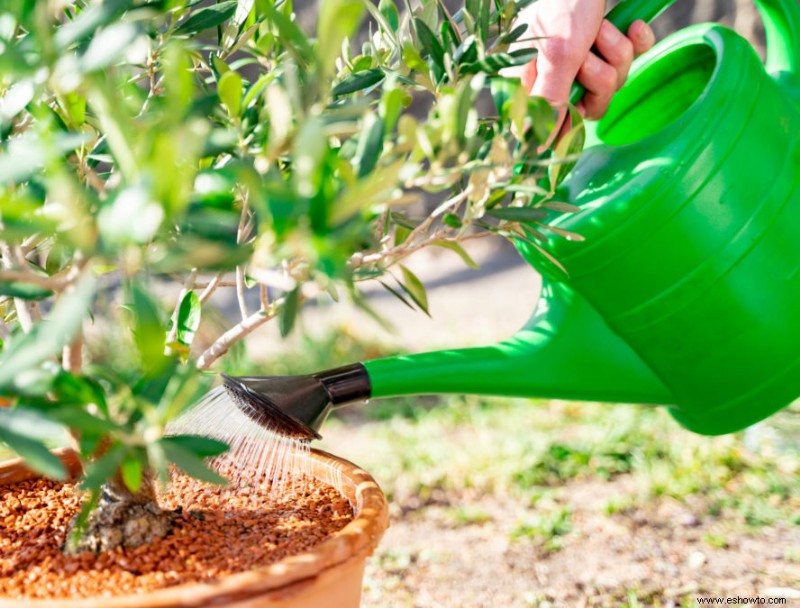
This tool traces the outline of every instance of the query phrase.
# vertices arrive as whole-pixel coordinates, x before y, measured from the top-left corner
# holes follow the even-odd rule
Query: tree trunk
[[[78,553],[84,551],[99,553],[119,547],[136,547],[166,536],[170,531],[174,514],[168,511],[163,511],[158,505],[152,476],[146,474],[137,493],[131,493],[118,474],[102,488],[100,499],[96,508],[91,513],[84,529],[76,543],[69,544],[66,548],[67,553]],[[76,520],[70,525],[74,528]]]

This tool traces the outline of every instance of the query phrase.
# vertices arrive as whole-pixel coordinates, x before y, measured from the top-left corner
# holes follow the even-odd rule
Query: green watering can
[[[580,212],[559,217],[555,225],[583,235],[586,241],[555,240],[547,246],[567,271],[566,275],[525,242],[516,244],[523,257],[541,272],[546,282],[534,316],[514,337],[495,345],[378,359],[306,376],[226,379],[226,383],[282,411],[314,435],[331,409],[354,400],[410,394],[465,393],[666,405],[684,428],[711,435],[736,431],[765,418],[800,396],[800,193],[800,5],[797,0],[756,0],[767,34],[768,59],[765,67],[752,47],[736,33],[717,24],[695,25],[668,37],[640,59],[603,119],[587,126],[587,148],[563,186],[562,199],[580,207]],[[672,1],[630,0],[619,5],[608,17],[624,32],[635,18],[651,19]]]

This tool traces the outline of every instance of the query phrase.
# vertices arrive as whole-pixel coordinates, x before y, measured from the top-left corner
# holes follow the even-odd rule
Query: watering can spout
[[[612,332],[597,311],[582,297],[563,284],[555,283],[544,287],[536,310],[527,325],[509,340],[491,346],[416,354],[368,361],[364,363],[370,379],[372,397],[380,397],[413,394],[464,393],[525,397],[570,399],[627,403],[672,404],[676,399],[629,346]]]

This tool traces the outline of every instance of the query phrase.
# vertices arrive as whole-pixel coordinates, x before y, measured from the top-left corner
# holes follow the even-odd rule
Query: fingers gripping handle
[[[676,0],[623,0],[606,15],[606,19],[624,34],[626,34],[631,25],[637,20],[641,19],[649,23]],[[585,88],[576,81],[572,86],[569,100],[570,104],[575,105],[579,102],[585,92]]]
[[[766,70],[781,80],[785,81],[797,98],[800,98],[800,0],[754,0],[764,23],[767,41],[767,53]],[[605,17],[622,32],[626,33],[635,20],[641,19],[649,23],[675,0],[622,0]],[[571,88],[570,103],[574,105],[578,103],[586,90],[576,81]]]

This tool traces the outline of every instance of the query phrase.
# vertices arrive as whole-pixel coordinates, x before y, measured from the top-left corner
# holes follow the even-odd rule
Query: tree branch
[[[261,310],[249,316],[220,336],[198,359],[195,366],[199,370],[207,370],[216,360],[227,352],[233,344],[250,334],[253,331],[276,316],[278,311],[284,302],[284,297],[273,303],[270,311],[265,310]]]

